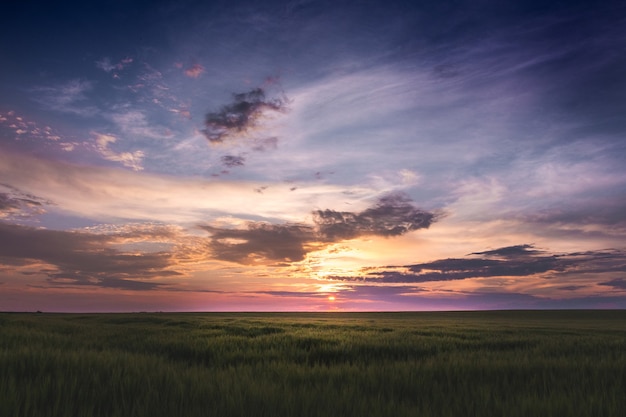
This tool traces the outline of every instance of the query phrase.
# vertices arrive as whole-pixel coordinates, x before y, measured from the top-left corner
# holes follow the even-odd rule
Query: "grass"
[[[377,313],[95,314],[0,314],[0,416],[108,416],[277,416],[622,416],[626,415],[626,311],[507,311],[499,312]]]

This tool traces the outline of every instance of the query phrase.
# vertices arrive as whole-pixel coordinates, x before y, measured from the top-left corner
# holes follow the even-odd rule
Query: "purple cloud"
[[[207,138],[212,143],[220,143],[239,134],[245,133],[250,129],[256,126],[258,122],[266,112],[282,112],[287,110],[287,98],[266,99],[265,92],[262,88],[256,88],[244,93],[233,94],[233,103],[223,106],[219,111],[206,114],[205,122],[205,128],[203,132]]]
[[[127,239],[133,236],[132,232],[126,232],[118,235],[112,234],[98,234],[85,232],[59,231],[34,228],[0,222],[0,260],[3,265],[28,265],[42,262],[54,266],[54,269],[44,268],[39,271],[47,276],[49,283],[54,285],[79,286],[87,285],[114,288],[122,288],[138,290],[148,290],[157,288],[161,285],[144,281],[160,277],[182,275],[171,268],[176,263],[170,252],[126,253],[112,248],[111,245],[117,242],[120,238]],[[152,238],[163,238],[172,237],[166,230],[153,230]],[[143,239],[150,233],[139,229],[135,234]]]
[[[375,206],[358,213],[323,210],[313,211],[315,226],[301,224],[287,224],[277,225],[265,223],[249,223],[248,229],[223,229],[210,226],[200,226],[211,234],[210,246],[212,254],[218,259],[245,264],[251,264],[259,262],[295,262],[303,260],[307,253],[338,241],[369,235],[390,237],[402,235],[411,231],[429,227],[435,220],[435,214],[416,208],[404,194],[393,193],[381,198]]]
[[[381,198],[376,205],[359,213],[347,212],[341,212],[333,210],[318,210],[313,213],[315,222],[321,235],[331,240],[349,239],[365,235],[374,235],[390,237],[397,236],[416,230],[429,227],[436,219],[436,214],[416,208],[407,196],[401,193],[394,193]]]
[[[626,272],[626,253],[617,250],[605,251],[592,251],[581,253],[577,252],[564,254],[550,254],[544,251],[534,249],[532,245],[525,244],[481,252],[473,252],[471,256],[482,255],[477,258],[452,258],[437,260],[430,262],[399,266],[387,266],[378,271],[364,270],[364,274],[360,276],[340,277],[329,277],[334,280],[376,283],[417,283],[460,280],[475,278],[506,277],[515,276],[520,277],[552,272],[560,274],[585,273]],[[619,288],[622,284],[620,280],[613,280],[602,284]]]

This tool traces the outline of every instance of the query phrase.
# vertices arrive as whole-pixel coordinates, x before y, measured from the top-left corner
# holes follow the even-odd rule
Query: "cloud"
[[[142,151],[126,152],[117,153],[110,149],[109,145],[116,142],[117,138],[111,135],[92,133],[96,141],[96,148],[103,158],[110,161],[120,162],[125,166],[131,168],[135,171],[143,170],[143,166],[141,165],[144,154]]]
[[[381,197],[376,205],[359,213],[341,212],[330,210],[313,211],[315,226],[310,226],[303,224],[286,224],[278,225],[261,222],[250,222],[246,229],[226,229],[209,226],[200,226],[211,234],[209,246],[214,257],[223,260],[245,264],[252,264],[264,262],[297,262],[303,260],[308,252],[321,249],[334,242],[370,235],[389,237],[398,236],[416,230],[429,227],[435,220],[434,214],[416,208],[404,194],[396,193]]]
[[[309,291],[270,291],[254,291],[254,294],[265,294],[277,297],[296,298],[304,298],[323,299],[327,299],[329,294],[325,292]]]
[[[518,245],[500,248],[498,249],[480,252],[474,252],[470,255],[500,256],[506,258],[525,257],[530,256],[544,252],[542,251],[533,249],[533,245],[525,244],[521,245]]]
[[[143,111],[124,108],[123,107],[121,112],[114,113],[107,115],[118,127],[121,131],[129,137],[143,137],[157,139],[161,139],[169,135],[166,127],[156,126],[147,120],[146,115]]]
[[[112,64],[110,58],[106,57],[98,61],[96,61],[96,66],[106,72],[110,72],[116,68],[116,65]]]
[[[272,150],[276,149],[278,145],[278,137],[269,137],[267,138],[255,138],[254,141],[253,150],[263,152],[271,149]]]
[[[115,64],[111,62],[110,58],[105,57],[100,60],[96,62],[96,67],[108,73],[114,70],[120,71],[122,70],[133,62],[133,58],[128,57],[121,60]]]
[[[89,81],[78,79],[74,79],[63,84],[52,86],[34,88],[33,91],[40,95],[35,99],[45,107],[55,111],[74,114],[86,117],[92,116],[98,113],[98,109],[93,106],[85,103],[87,100],[87,93],[93,90],[93,83]]]
[[[28,218],[45,213],[44,206],[53,204],[49,201],[38,197],[31,194],[25,193],[17,188],[7,184],[0,183],[0,219]]]
[[[243,156],[225,155],[221,157],[221,161],[223,165],[229,168],[235,167],[238,166],[244,166],[245,162],[245,158]]]
[[[184,70],[184,74],[188,77],[192,78],[196,78],[200,77],[201,74],[205,72],[205,70],[203,66],[199,64],[195,64],[190,67]]]
[[[233,102],[222,107],[220,111],[206,114],[205,123],[206,128],[202,131],[211,143],[220,143],[246,133],[251,129],[257,126],[258,122],[268,112],[282,112],[286,110],[287,100],[284,98],[266,99],[265,92],[262,88],[256,88],[244,93],[233,94]]]
[[[331,240],[350,239],[365,235],[375,235],[388,237],[397,236],[416,230],[429,227],[436,219],[436,214],[416,208],[404,193],[392,193],[381,198],[375,206],[359,213],[343,212],[332,210],[318,210],[313,213],[315,222],[321,235]]]
[[[208,226],[201,227],[211,233],[210,248],[213,257],[222,260],[246,264],[252,264],[272,262],[295,262],[303,260],[306,254],[311,250],[315,240],[315,234],[311,226],[295,224],[276,225],[260,223],[249,223],[247,229],[224,229]]]
[[[608,281],[599,283],[599,285],[608,286],[612,287],[617,290],[626,291],[626,279],[620,278],[616,279],[615,279]],[[626,268],[624,268],[624,272],[626,272]]]
[[[397,266],[381,267],[379,271],[364,270],[363,276],[349,277],[330,277],[335,280],[386,283],[418,283],[459,280],[474,278],[515,277],[523,277],[549,273],[551,278],[575,274],[590,274],[626,271],[626,253],[620,250],[576,252],[561,254],[551,254],[544,251],[534,249],[533,245],[524,244],[469,254],[473,256],[480,255],[480,257],[443,259],[425,263]]]
[[[561,205],[551,208],[546,208],[530,213],[522,213],[517,216],[520,220],[529,223],[536,223],[541,227],[548,227],[556,225],[566,225],[570,227],[583,228],[590,225],[607,226],[607,230],[626,229],[626,195],[619,193],[612,193],[611,185],[601,184],[602,178],[589,173],[588,178],[593,178],[593,183],[589,190],[582,190],[573,196],[569,196],[569,200],[576,202],[566,207]],[[617,183],[619,178],[614,178],[613,182]],[[603,195],[593,195],[592,193],[601,194]]]
[[[401,285],[385,286],[369,284],[363,284],[355,285],[351,284],[339,292],[337,298],[342,300],[342,308],[367,309],[372,309],[372,303],[377,309],[392,310],[441,310],[448,311],[471,310],[507,310],[530,309],[623,309],[626,305],[626,299],[620,295],[611,295],[559,298],[540,296],[515,292],[491,291],[478,291],[472,292],[454,291],[446,293],[439,293],[435,298],[430,292],[411,285]]]
[[[193,177],[180,177],[135,171],[118,167],[89,166],[39,158],[7,151],[0,153],[0,177],[2,181],[31,194],[54,201],[58,210],[64,214],[78,216],[98,222],[112,222],[120,219],[136,221],[154,221],[179,224],[195,224],[219,216],[230,215],[243,220],[278,219],[288,222],[296,222],[310,214],[312,203],[317,206],[328,207],[343,201],[374,195],[377,190],[354,188],[355,194],[348,196],[344,194],[345,187],[329,184],[299,183],[297,193],[288,191],[291,185],[287,183],[273,186],[261,195],[250,191],[268,184],[260,181],[222,180]]]
[[[81,231],[59,231],[34,228],[0,222],[0,258],[5,265],[38,265],[41,273],[47,275],[49,283],[56,285],[88,285],[113,288],[121,288],[137,290],[155,288],[161,284],[142,281],[164,277],[182,274],[169,268],[175,264],[171,253],[165,251],[153,252],[125,252],[115,249],[113,245],[122,243],[132,237],[132,232],[120,235],[112,234],[98,234]],[[153,228],[151,239],[161,240],[166,238],[174,239],[173,232],[164,228]],[[147,239],[148,232],[144,229],[139,229],[136,239]]]
[[[61,139],[61,135],[49,126],[44,126],[15,113],[14,111],[9,111],[5,113],[0,113],[0,125],[13,131],[16,136],[15,138],[21,140],[28,138],[37,141],[44,141],[56,142]]]

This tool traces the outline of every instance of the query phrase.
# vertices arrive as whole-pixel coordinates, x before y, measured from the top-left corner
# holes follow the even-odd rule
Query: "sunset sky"
[[[282,1],[111,1],[94,2],[10,2],[0,15],[0,311],[266,311],[439,310],[543,308],[626,308],[626,6],[618,1]]]

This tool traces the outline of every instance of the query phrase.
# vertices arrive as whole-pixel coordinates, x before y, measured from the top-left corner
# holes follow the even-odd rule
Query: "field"
[[[237,313],[46,314],[0,313],[0,416],[64,416],[71,417],[104,416],[187,416],[440,416],[626,416],[626,311],[504,311],[494,312],[386,313]]]

